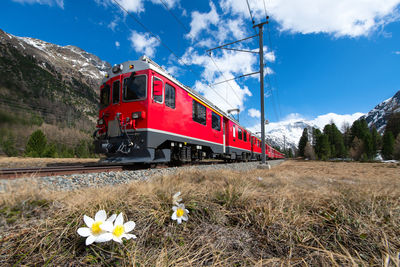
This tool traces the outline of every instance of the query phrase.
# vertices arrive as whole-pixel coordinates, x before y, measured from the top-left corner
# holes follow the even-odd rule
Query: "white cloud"
[[[399,55],[400,55],[400,51],[394,51],[394,54]]]
[[[400,0],[317,0],[272,0],[267,2],[267,10],[273,19],[279,22],[281,30],[296,33],[310,34],[311,33],[325,33],[332,34],[337,37],[347,36],[351,37],[366,36],[389,23],[399,19],[400,15],[399,8]],[[220,5],[222,9],[227,13],[237,14],[248,19],[249,15],[246,2],[242,0],[221,0]],[[249,1],[256,23],[265,19],[264,5],[262,1]]]
[[[107,27],[109,28],[113,31],[115,31],[115,30],[118,25],[118,23],[120,19],[117,17],[115,17],[115,19],[109,23]]]
[[[47,5],[51,6],[56,5],[63,9],[64,9],[64,0],[12,0],[12,1],[23,4],[36,4]]]
[[[338,128],[339,130],[345,121],[351,125],[352,123],[363,115],[365,115],[365,114],[358,112],[356,112],[358,113],[341,115],[333,113],[329,113],[324,115],[321,115],[310,121],[310,123],[317,126],[322,130],[325,125],[334,122]]]
[[[145,12],[144,3],[147,0],[116,0],[120,6],[121,6],[129,12],[138,13]],[[114,0],[93,0],[99,5],[106,7],[110,6],[115,5],[115,4]],[[180,0],[163,0],[163,1],[167,6],[168,8],[172,8],[178,5]],[[150,2],[154,4],[160,5],[164,4],[159,0],[150,0]]]
[[[251,117],[256,118],[260,118],[261,116],[261,112],[259,110],[252,108],[248,110],[248,115]]]
[[[116,48],[119,48],[120,46],[120,44],[117,40],[115,43]]]
[[[156,51],[156,47],[160,44],[158,40],[154,37],[147,33],[139,33],[135,31],[131,31],[131,35],[130,35],[129,39],[131,42],[132,47],[135,51],[139,53],[143,53],[147,56],[152,57],[154,56]]]
[[[219,16],[217,13],[215,5],[211,2],[210,1],[210,6],[211,10],[207,13],[201,13],[197,11],[192,12],[191,17],[192,15],[192,20],[190,24],[191,28],[190,33],[186,34],[186,38],[191,39],[197,38],[197,36],[201,31],[209,28],[210,24],[215,25],[219,22]]]

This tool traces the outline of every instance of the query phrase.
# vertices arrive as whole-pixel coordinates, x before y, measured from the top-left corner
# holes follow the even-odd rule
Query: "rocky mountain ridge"
[[[70,124],[75,124],[76,120],[81,120],[83,124],[88,121],[86,128],[91,128],[96,120],[99,86],[107,69],[111,68],[110,64],[91,54],[75,46],[60,46],[37,39],[26,37],[18,37],[0,30],[0,74],[1,78],[0,83],[0,106],[3,110],[22,111],[40,116],[50,123],[62,122],[66,121]]]
[[[384,131],[387,123],[387,121],[390,115],[397,112],[400,112],[400,89],[394,96],[382,102],[376,106],[364,116],[361,118],[365,119],[368,124],[369,128],[375,127],[382,135]]]

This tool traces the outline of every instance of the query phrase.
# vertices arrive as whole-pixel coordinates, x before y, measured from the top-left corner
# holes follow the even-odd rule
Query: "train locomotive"
[[[115,65],[105,76],[100,87],[100,104],[99,117],[95,131],[93,135],[96,153],[105,154],[108,162],[129,163],[189,162],[210,158],[234,161],[261,160],[261,140],[244,127],[194,90],[182,84],[171,76],[168,72],[149,58],[144,56],[138,60],[125,62],[119,65]],[[284,158],[282,154],[266,144],[266,156],[271,159]]]

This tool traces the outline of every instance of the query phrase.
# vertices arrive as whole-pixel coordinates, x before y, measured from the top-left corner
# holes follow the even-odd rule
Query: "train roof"
[[[121,70],[115,73],[114,74],[111,68],[107,73],[108,74],[104,79],[103,77],[102,83],[104,83],[111,78],[129,72],[150,69],[155,71],[169,79],[194,96],[230,120],[245,129],[246,131],[251,133],[251,131],[240,125],[240,123],[219,108],[210,101],[193,89],[183,84],[176,79],[170,74],[162,67],[146,56],[141,56],[138,60],[132,61],[128,61],[124,62],[119,65]],[[129,66],[133,65],[132,70]],[[253,134],[253,136],[259,137]]]

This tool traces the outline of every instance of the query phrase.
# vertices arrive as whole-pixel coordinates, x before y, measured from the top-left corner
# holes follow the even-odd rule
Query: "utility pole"
[[[259,29],[259,49],[260,71],[260,89],[261,111],[261,129],[262,149],[262,164],[266,164],[265,143],[265,125],[264,98],[265,100],[264,93],[264,68],[263,47],[263,26],[268,23],[268,18],[267,16],[267,21],[264,22],[253,26],[253,28],[258,27]]]
[[[236,41],[226,44],[210,49],[206,51],[211,57],[211,52],[216,49],[225,49],[233,51],[252,53],[259,54],[260,64],[260,71],[242,75],[235,78],[216,83],[218,84],[226,82],[247,76],[257,74],[255,73],[260,73],[260,90],[261,112],[261,138],[262,146],[261,144],[262,154],[262,161],[259,167],[262,168],[266,168],[270,169],[270,165],[266,162],[265,139],[265,126],[268,122],[265,120],[264,101],[265,103],[264,90],[264,64],[263,41],[263,25],[268,24],[269,16],[267,16],[266,21],[259,24],[253,26],[253,28],[259,27],[259,33],[255,35]],[[259,52],[254,51],[241,49],[231,48],[227,48],[227,46],[257,37],[259,37]]]

